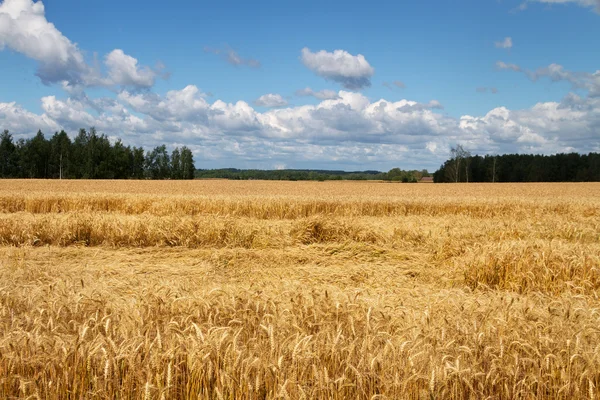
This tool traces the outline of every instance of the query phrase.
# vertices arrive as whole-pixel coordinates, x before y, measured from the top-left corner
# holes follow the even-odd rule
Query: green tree
[[[90,178],[93,172],[88,170],[88,149],[89,137],[87,131],[84,129],[80,129],[73,142],[71,163],[72,169],[72,174],[74,178]]]
[[[23,157],[24,177],[43,179],[48,178],[49,150],[49,143],[45,138],[42,132],[38,130],[38,133],[32,138],[26,141],[22,153]]]
[[[144,151],[142,147],[133,147],[132,152],[132,160],[131,173],[131,177],[135,179],[144,179],[144,171],[146,162],[144,155]]]
[[[98,136],[96,129],[92,126],[88,135],[87,157],[86,164],[86,170],[90,179],[110,179],[114,178],[113,149],[108,138],[103,134]]]
[[[459,182],[462,171],[464,169],[467,183],[468,181],[468,162],[465,160],[471,155],[468,151],[464,149],[462,145],[458,144],[456,146],[451,148],[451,155],[450,162],[448,170],[455,182]]]
[[[0,178],[12,178],[17,177],[18,171],[18,158],[17,149],[14,143],[11,135],[8,130],[4,130],[0,136]]]
[[[171,158],[171,178],[174,179],[183,179],[183,172],[181,160],[181,155],[179,149],[180,148],[175,148],[172,153]]]
[[[191,150],[184,145],[181,150],[181,164],[183,179],[188,179],[186,180],[194,179],[195,171],[195,167],[194,163],[193,154]]]
[[[163,144],[154,148],[152,152],[147,153],[146,158],[146,168],[147,176],[152,179],[168,179],[171,175],[171,171],[170,158],[167,152],[165,144]]]
[[[130,178],[132,174],[133,154],[131,149],[129,146],[125,147],[119,138],[115,143],[112,148],[112,163],[113,177],[116,179],[125,179]]]
[[[72,144],[71,140],[65,131],[61,130],[60,132],[56,132],[49,141],[50,148],[49,165],[49,177],[62,179],[71,177],[70,165],[70,161],[72,149]]]

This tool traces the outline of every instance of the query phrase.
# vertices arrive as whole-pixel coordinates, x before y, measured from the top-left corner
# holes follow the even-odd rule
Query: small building
[[[433,177],[422,177],[419,182],[422,183],[432,183],[434,182]]]

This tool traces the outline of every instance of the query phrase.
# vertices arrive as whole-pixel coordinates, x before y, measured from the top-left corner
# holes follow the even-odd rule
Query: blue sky
[[[310,1],[212,2],[208,4],[185,0],[170,4],[148,1],[59,1],[0,0],[0,129],[9,129],[17,138],[30,136],[39,128],[48,135],[61,128],[74,135],[79,127],[96,126],[100,132],[149,149],[159,143],[192,147],[198,167],[377,169],[386,170],[394,167],[435,169],[447,158],[450,147],[458,143],[475,153],[543,153],[600,151],[600,0],[506,0],[394,2]]]

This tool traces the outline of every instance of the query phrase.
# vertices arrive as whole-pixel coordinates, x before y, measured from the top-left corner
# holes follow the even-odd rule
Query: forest
[[[435,183],[464,182],[595,182],[600,181],[600,153],[583,154],[575,153],[547,155],[516,154],[473,156],[461,146],[459,145],[451,149],[451,157],[433,174]]]
[[[50,139],[46,139],[41,131],[31,138],[14,141],[12,135],[5,129],[0,135],[0,178],[76,179],[193,179],[195,170],[193,154],[188,147],[176,148],[169,154],[165,145],[156,146],[152,151],[145,152],[142,147],[125,146],[119,138],[113,144],[105,134],[99,135],[93,127],[89,131],[81,128],[73,141],[65,131],[56,132]]]
[[[414,170],[405,171],[398,168],[394,168],[387,172],[373,171],[374,170],[358,171],[317,170],[301,169],[262,170],[252,169],[241,169],[230,168],[226,169],[218,169],[196,170],[196,178],[217,178],[237,180],[251,180],[255,179],[264,180],[316,181],[345,180],[379,180],[409,183],[415,183],[423,177],[431,175],[425,170],[420,171]]]

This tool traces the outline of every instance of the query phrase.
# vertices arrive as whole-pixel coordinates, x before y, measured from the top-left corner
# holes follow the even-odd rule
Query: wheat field
[[[13,181],[0,181],[0,398],[81,399],[594,399],[600,397],[600,184],[388,184],[376,182],[148,181]]]

